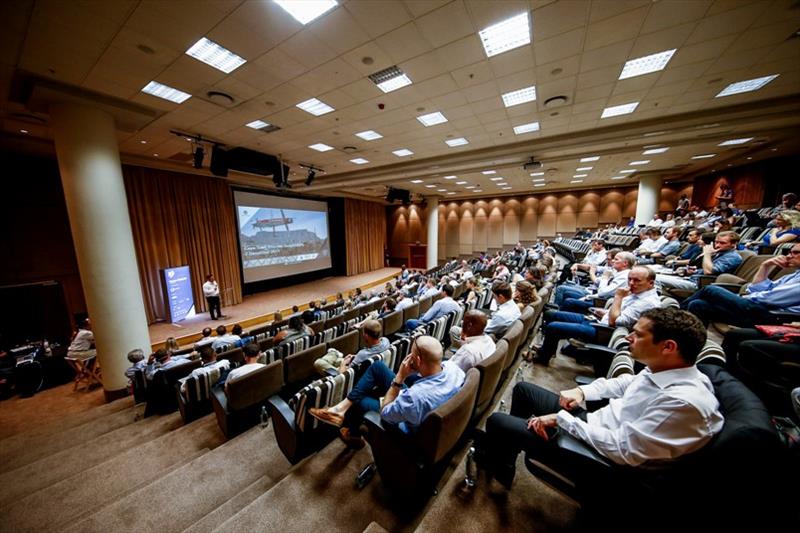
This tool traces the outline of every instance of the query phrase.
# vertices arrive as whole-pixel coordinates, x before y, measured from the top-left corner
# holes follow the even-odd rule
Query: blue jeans
[[[752,327],[752,325],[769,318],[769,309],[765,305],[752,302],[735,294],[720,286],[708,285],[688,298],[682,303],[681,307],[696,315],[706,326],[711,322],[721,322],[740,327]]]
[[[593,306],[592,302],[574,298],[566,298],[560,307],[561,311],[567,311],[571,312],[584,313],[586,312]]]
[[[556,351],[560,340],[568,338],[576,338],[587,341],[594,340],[596,336],[596,331],[587,318],[583,314],[560,311],[547,311],[544,315],[544,319],[547,323],[544,334],[544,341],[542,346],[538,351],[537,359],[545,364],[552,358]]]
[[[426,323],[418,319],[410,319],[406,322],[405,327],[406,332],[411,332],[420,326]]]
[[[368,367],[347,397],[353,404],[345,414],[344,426],[350,428],[351,435],[358,436],[361,423],[365,414],[370,411],[380,412],[380,397],[386,395],[396,374],[381,361],[377,361]],[[410,385],[419,378],[418,373],[408,377],[407,381]]]
[[[566,298],[579,298],[589,293],[588,290],[579,285],[571,284],[563,284],[556,287],[554,299],[554,304],[560,307]]]

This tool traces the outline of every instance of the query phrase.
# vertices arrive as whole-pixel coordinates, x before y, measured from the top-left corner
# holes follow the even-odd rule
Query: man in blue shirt
[[[691,229],[687,235],[686,242],[690,245],[674,260],[665,264],[669,267],[683,266],[687,265],[702,253],[703,246],[702,235],[701,231],[698,229]]]
[[[308,410],[311,415],[323,422],[340,427],[341,438],[351,447],[359,448],[365,445],[358,431],[364,416],[368,411],[380,411],[382,419],[397,426],[403,432],[412,433],[417,429],[427,414],[441,405],[458,392],[464,382],[465,374],[456,364],[442,361],[443,355],[441,343],[433,337],[420,336],[412,346],[411,352],[403,361],[396,375],[381,361],[372,364],[360,379],[346,399],[331,407],[322,409],[312,408]]]
[[[447,282],[441,289],[445,296],[434,303],[423,316],[418,319],[409,319],[405,324],[406,331],[412,331],[421,325],[429,323],[448,313],[459,309],[459,305],[452,297],[454,293],[454,287]]]
[[[670,255],[674,255],[679,249],[681,244],[679,239],[680,229],[673,226],[666,231],[664,236],[666,240],[660,247],[650,254],[644,254],[650,256],[640,258],[637,263],[641,265],[654,263],[656,258],[662,258]]]
[[[773,310],[777,310],[800,313],[800,269],[800,244],[795,244],[788,255],[774,257],[762,263],[744,294],[740,297],[720,286],[708,285],[682,303],[682,307],[699,317],[706,325],[710,322],[721,322],[740,327],[749,327],[764,321],[771,322],[769,312]],[[795,271],[782,277],[776,281],[770,280],[768,276],[776,268],[794,268]]]
[[[723,231],[718,234],[713,245],[709,244],[703,247],[702,271],[685,278],[675,275],[658,274],[657,279],[657,284],[664,288],[692,291],[698,290],[699,279],[703,275],[716,275],[734,272],[743,261],[736,248],[740,238],[738,234],[732,231]]]

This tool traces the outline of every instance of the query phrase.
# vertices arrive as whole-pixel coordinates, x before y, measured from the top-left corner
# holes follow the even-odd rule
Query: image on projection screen
[[[234,195],[238,222],[241,261],[245,283],[281,277],[330,268],[331,264],[326,203],[235,191]]]

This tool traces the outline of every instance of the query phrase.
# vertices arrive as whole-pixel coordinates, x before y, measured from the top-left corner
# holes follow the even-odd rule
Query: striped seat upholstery
[[[316,380],[300,390],[287,402],[295,415],[295,428],[297,432],[307,432],[318,428],[321,423],[316,419],[307,413],[310,408],[323,408],[331,406],[341,401],[352,389],[355,383],[355,370],[351,367],[346,372]]]
[[[178,380],[181,385],[181,393],[187,403],[199,403],[210,400],[211,396],[211,389],[219,380],[223,370],[230,370],[230,363],[228,360],[222,360],[219,365],[197,369],[194,374]]]
[[[644,367],[640,363],[636,363],[627,347],[623,350],[619,351],[613,359],[609,370],[606,376],[607,380],[626,374],[632,374],[636,373]],[[698,355],[697,359],[695,364],[712,364],[724,366],[726,361],[724,352],[719,344],[711,340],[707,340],[704,346]]]

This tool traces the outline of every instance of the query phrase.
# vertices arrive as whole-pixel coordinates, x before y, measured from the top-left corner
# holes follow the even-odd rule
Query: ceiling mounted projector
[[[523,164],[523,168],[526,170],[535,170],[540,168],[544,165],[540,162],[536,161],[534,157],[531,157],[527,163]]]

